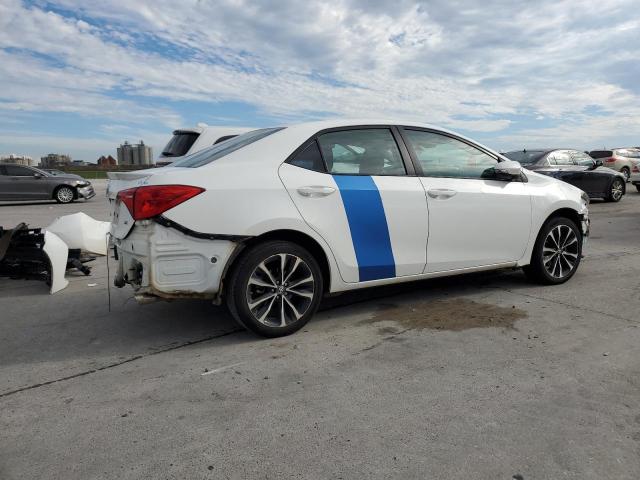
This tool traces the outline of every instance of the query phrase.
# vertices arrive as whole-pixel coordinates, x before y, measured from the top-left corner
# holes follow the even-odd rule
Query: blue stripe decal
[[[381,197],[376,185],[370,176],[353,176],[337,175],[333,177],[340,191],[347,217],[359,270],[359,281],[364,281],[388,278],[396,277],[395,263],[392,250],[388,226]]]

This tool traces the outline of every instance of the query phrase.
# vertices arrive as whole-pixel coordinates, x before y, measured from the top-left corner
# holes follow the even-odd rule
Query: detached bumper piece
[[[22,223],[12,229],[7,230],[0,227],[0,277],[15,279],[40,280],[46,282],[52,294],[66,287],[69,283],[65,278],[66,269],[75,268],[88,276],[91,270],[83,264],[96,259],[94,257],[84,254],[78,249],[69,250],[68,246],[56,235],[40,228],[29,228],[26,224]]]

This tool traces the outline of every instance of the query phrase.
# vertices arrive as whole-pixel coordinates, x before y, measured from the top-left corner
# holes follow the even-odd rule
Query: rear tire
[[[70,187],[66,186],[62,186],[57,188],[54,194],[54,199],[59,203],[63,204],[67,204],[73,202],[75,195],[75,191]]]
[[[640,193],[640,184],[636,184],[635,186],[638,192]]]
[[[523,267],[523,271],[530,280],[540,284],[551,285],[564,283],[574,275],[578,268],[581,260],[583,235],[574,221],[565,217],[554,217],[546,222],[541,229],[533,249],[530,265]]]
[[[611,183],[609,190],[609,193],[607,197],[607,201],[614,202],[619,202],[624,195],[625,191],[625,185],[622,179],[618,178],[614,178],[614,179]]]
[[[317,261],[307,250],[292,242],[276,240],[256,245],[242,255],[233,267],[229,278],[226,302],[230,311],[239,324],[257,334],[267,337],[276,337],[288,335],[302,328],[310,319],[318,309],[323,293],[323,280],[321,271]]]

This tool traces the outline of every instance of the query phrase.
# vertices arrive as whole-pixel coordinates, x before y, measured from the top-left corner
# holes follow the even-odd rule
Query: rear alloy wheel
[[[609,194],[606,200],[613,202],[619,202],[622,198],[625,192],[625,188],[623,180],[619,178],[615,178],[612,182],[610,188]]]
[[[66,186],[62,186],[57,189],[55,195],[55,200],[59,203],[65,204],[70,203],[74,200],[74,192],[72,188]]]
[[[232,273],[227,296],[227,303],[231,312],[240,324],[257,334],[269,337],[277,337],[292,333],[304,326],[313,315],[319,306],[323,290],[323,279],[317,262],[311,254],[298,245],[283,241],[273,241],[255,246],[239,260]]]
[[[624,177],[625,183],[629,181],[630,179],[630,171],[628,167],[624,167],[619,171],[622,173]]]
[[[556,217],[547,222],[540,232],[532,253],[531,264],[523,268],[527,276],[538,283],[549,284],[559,284],[565,282],[574,275],[580,263],[582,254],[582,234],[574,222],[570,219],[562,217]]]

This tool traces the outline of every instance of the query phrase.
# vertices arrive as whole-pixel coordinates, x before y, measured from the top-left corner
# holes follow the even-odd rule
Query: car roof
[[[390,125],[431,129],[450,134],[468,141],[495,153],[499,153],[496,150],[481,143],[475,140],[452,130],[429,123],[412,120],[406,120],[395,118],[334,118],[322,120],[306,122],[288,125],[284,125],[286,128],[280,132],[283,134],[294,132],[302,137],[308,138],[322,130],[343,127],[368,126],[386,126]]]

